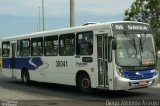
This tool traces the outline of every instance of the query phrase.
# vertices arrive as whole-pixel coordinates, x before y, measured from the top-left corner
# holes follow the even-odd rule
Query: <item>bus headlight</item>
[[[158,69],[157,68],[152,70],[151,69],[151,74],[152,72],[155,77],[158,73]]]
[[[117,67],[117,72],[119,76],[124,77],[123,71],[121,67]]]

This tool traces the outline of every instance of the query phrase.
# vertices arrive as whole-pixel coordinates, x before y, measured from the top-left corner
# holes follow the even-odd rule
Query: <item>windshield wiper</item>
[[[142,36],[139,38],[140,42],[140,47],[143,54],[143,45],[144,43],[142,41]]]
[[[124,34],[126,38],[129,38],[129,40],[128,40],[130,43],[134,48],[136,52],[137,55],[137,52],[136,43],[134,38],[132,39],[129,34],[125,33]]]

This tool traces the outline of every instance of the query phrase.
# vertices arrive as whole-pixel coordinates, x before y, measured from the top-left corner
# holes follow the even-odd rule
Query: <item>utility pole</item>
[[[74,27],[75,25],[75,20],[74,7],[74,0],[70,0],[70,27]]]
[[[44,0],[42,0],[42,22],[43,26],[42,24],[43,30],[44,31],[45,31],[45,27],[44,16]]]
[[[39,11],[38,18],[38,30],[40,33],[41,29],[41,10],[40,9],[42,8],[38,7]]]

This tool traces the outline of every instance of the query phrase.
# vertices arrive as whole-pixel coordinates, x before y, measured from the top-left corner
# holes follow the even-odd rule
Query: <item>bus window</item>
[[[59,49],[59,55],[64,56],[73,56],[75,52],[75,35],[73,34],[63,34],[65,35],[60,35],[59,42],[59,46],[60,44]]]
[[[102,58],[102,54],[103,56],[102,51],[102,47],[103,49],[102,42],[102,36],[98,36],[97,40],[98,38],[98,46],[97,44],[98,47],[97,48],[98,58]]]
[[[10,53],[10,42],[3,42],[2,45],[2,56],[5,57],[9,57]]]
[[[58,36],[47,36],[49,37],[45,37],[44,40],[45,47],[44,48],[44,55],[47,56],[57,56],[58,54]]]
[[[77,46],[76,50],[76,54],[79,55],[92,55],[93,53],[93,32],[83,32],[81,33],[77,33],[76,37],[77,41],[76,48]]]
[[[25,40],[21,40],[20,43],[20,56],[30,56],[30,39],[23,39]]]
[[[32,48],[31,46],[32,52],[32,54],[31,52],[32,56],[42,56],[43,54],[43,38],[41,37],[39,38],[35,38],[31,39],[31,44]]]
[[[17,57],[21,56],[20,55],[20,42],[21,41],[17,40]]]

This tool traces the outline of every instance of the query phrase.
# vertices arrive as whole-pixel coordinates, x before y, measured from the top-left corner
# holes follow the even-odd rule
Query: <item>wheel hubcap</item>
[[[86,78],[82,80],[82,87],[85,88],[89,88],[90,84],[90,83],[89,79]]]

